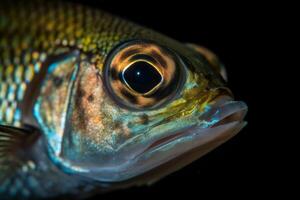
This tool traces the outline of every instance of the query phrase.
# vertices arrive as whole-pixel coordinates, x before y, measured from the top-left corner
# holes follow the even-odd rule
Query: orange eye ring
[[[138,40],[132,40],[117,46],[108,56],[104,64],[104,79],[105,85],[112,98],[122,107],[135,110],[155,109],[172,100],[181,89],[186,79],[186,70],[183,62],[177,54],[167,48],[150,41]]]

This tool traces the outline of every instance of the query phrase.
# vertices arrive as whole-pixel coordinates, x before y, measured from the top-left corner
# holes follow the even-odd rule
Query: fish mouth
[[[190,127],[184,128],[175,132],[169,134],[151,144],[143,153],[151,152],[151,151],[159,148],[163,148],[163,146],[185,137],[193,135],[197,135],[204,134],[205,131],[212,131],[218,127],[222,127],[226,128],[226,125],[240,125],[241,127],[239,130],[245,126],[247,122],[244,121],[244,117],[246,116],[247,110],[247,106],[244,102],[240,101],[229,101],[221,105],[220,106],[218,102],[211,111],[207,114],[211,116],[205,120],[204,125],[194,125]],[[201,121],[205,116],[203,117],[199,117]],[[225,99],[221,99],[222,102]]]
[[[99,168],[99,166],[90,170],[86,175],[103,182],[121,182],[136,178],[158,169],[162,166],[175,160],[175,164],[167,169],[164,175],[157,177],[159,178],[166,175],[187,165],[223,143],[238,133],[246,124],[244,118],[247,112],[247,106],[244,102],[238,101],[233,101],[229,96],[224,96],[219,98],[209,105],[207,110],[198,116],[187,126],[165,133],[158,137],[153,137],[148,141],[142,138],[134,138],[118,150],[117,158],[113,160],[118,162]],[[189,157],[180,163],[176,161],[182,157]],[[161,170],[155,175],[162,173]]]
[[[165,173],[163,176],[168,174],[181,168],[196,160],[223,143],[238,133],[247,123],[244,119],[248,109],[246,103],[239,101],[228,101],[223,98],[211,108],[209,112],[204,115],[199,117],[199,121],[203,121],[203,123],[197,124],[168,134],[152,143],[147,147],[143,153],[139,154],[136,158],[136,164],[135,173],[148,172],[176,159],[175,166],[174,163],[166,169],[166,173],[161,170],[155,173]],[[184,159],[181,158],[181,163],[179,157],[189,157]]]

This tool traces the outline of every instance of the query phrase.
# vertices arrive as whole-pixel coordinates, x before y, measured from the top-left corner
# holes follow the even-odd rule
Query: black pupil
[[[123,78],[132,89],[139,93],[143,93],[143,94],[148,92],[151,90],[161,82],[162,78],[160,74],[153,66],[146,62],[142,61],[139,61],[134,63],[125,70],[123,74]]]

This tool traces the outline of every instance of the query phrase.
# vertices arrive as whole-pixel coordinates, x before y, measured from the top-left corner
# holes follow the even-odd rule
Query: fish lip
[[[118,182],[125,181],[146,173],[168,162],[199,148],[201,149],[188,161],[178,165],[176,170],[183,167],[202,156],[226,141],[238,133],[246,124],[244,120],[247,110],[247,106],[245,103],[237,101],[232,101],[232,99],[224,97],[219,99],[217,102],[213,102],[211,107],[200,116],[198,121],[185,128],[182,128],[176,132],[172,131],[159,138],[146,142],[131,142],[119,149],[118,160],[122,160],[117,164],[113,164],[99,168],[99,166],[91,168],[90,167],[88,172],[83,172],[84,175],[102,182]],[[155,141],[163,141],[161,142],[156,144]],[[174,169],[170,169],[168,174]]]
[[[216,103],[216,107],[211,109],[211,111],[207,114],[211,114],[210,118],[206,119],[206,121],[200,125],[194,125],[179,130],[175,132],[172,132],[161,138],[149,145],[147,149],[137,156],[137,157],[154,149],[159,148],[163,148],[163,146],[180,139],[181,138],[189,136],[195,131],[201,129],[206,130],[204,129],[209,129],[234,122],[242,123],[247,124],[244,120],[248,110],[247,106],[244,102],[240,101],[227,101],[222,104]],[[200,115],[199,120],[204,120],[202,115],[201,117]],[[218,118],[218,121],[216,121],[212,118]],[[210,113],[215,112],[214,115]],[[223,100],[225,99],[220,99]]]

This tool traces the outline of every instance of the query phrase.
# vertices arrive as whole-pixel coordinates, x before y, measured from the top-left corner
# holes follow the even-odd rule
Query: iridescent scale
[[[22,54],[23,58],[20,59],[20,57],[13,59],[15,57],[0,54],[0,96],[0,124],[4,124],[16,126],[21,126],[21,111],[18,104],[23,100],[25,92],[29,83],[30,83],[33,78],[35,74],[39,72],[43,61],[45,60],[46,56],[45,54],[41,54],[38,52],[25,52],[25,50]]]
[[[22,124],[22,113],[19,106],[23,99],[26,92],[31,92],[26,90],[30,82],[43,66],[43,62],[50,56],[69,51],[75,48],[81,50],[81,57],[87,57],[93,63],[101,69],[103,62],[103,58],[121,37],[125,39],[137,34],[141,29],[140,27],[113,17],[106,13],[86,7],[72,4],[46,1],[24,1],[1,1],[0,12],[0,124],[19,126]]]

